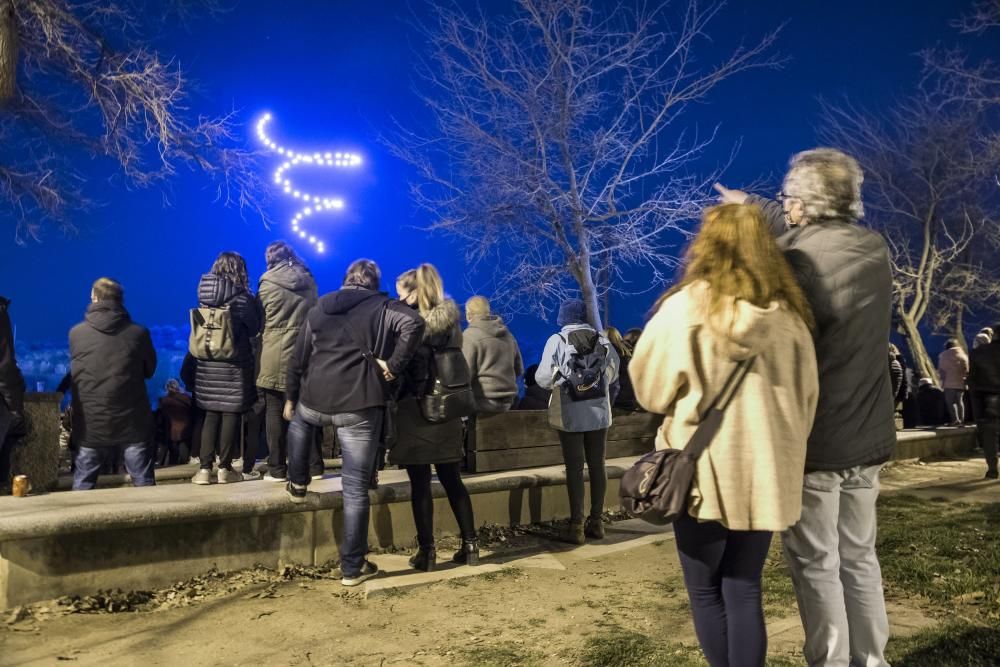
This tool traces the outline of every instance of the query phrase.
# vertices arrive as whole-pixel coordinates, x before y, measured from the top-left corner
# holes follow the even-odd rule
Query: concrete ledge
[[[0,608],[71,594],[87,594],[103,588],[147,589],[166,586],[214,567],[234,570],[259,563],[272,568],[285,563],[320,564],[337,558],[337,541],[342,529],[342,500],[338,475],[311,484],[306,504],[295,505],[288,500],[282,484],[257,481],[202,487],[178,484],[149,488],[127,488],[45,494],[26,498],[0,498]],[[466,476],[478,524],[525,524],[566,517],[569,511],[563,466],[546,467]],[[384,471],[380,488],[373,492],[369,542],[373,548],[407,547],[415,543],[409,485],[404,471]],[[897,459],[972,451],[975,429],[944,429],[934,432],[901,433]],[[442,486],[435,482],[435,529],[441,535],[458,532]],[[609,484],[604,506],[617,509],[620,477],[637,457],[608,460]]]

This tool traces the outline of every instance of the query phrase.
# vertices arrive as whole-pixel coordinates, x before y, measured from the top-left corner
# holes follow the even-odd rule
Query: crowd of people
[[[310,270],[288,245],[277,241],[266,249],[267,268],[253,295],[242,256],[223,252],[199,283],[188,354],[181,375],[189,394],[171,381],[153,420],[145,385],[157,363],[148,331],[128,318],[122,286],[105,277],[94,283],[85,320],[70,332],[74,489],[92,489],[101,466],[118,451],[135,485],[154,484],[154,461],[199,460],[193,484],[239,483],[252,477],[256,450],[239,449],[248,414],[263,415],[249,428],[266,432],[268,481],[284,482],[290,502],[305,503],[311,482],[322,476],[321,431],[334,428],[342,456],[343,527],[339,546],[343,585],[359,585],[379,570],[367,557],[370,493],[383,459],[407,472],[419,545],[410,565],[429,572],[437,565],[433,521],[432,471],[443,485],[463,539],[451,561],[476,566],[480,555],[473,506],[462,478],[464,432],[479,416],[516,409],[547,410],[565,459],[570,518],[558,539],[575,544],[603,538],[607,483],[604,459],[613,406],[665,415],[656,447],[681,449],[689,442],[738,365],[751,368],[726,404],[724,421],[699,459],[685,514],[673,526],[699,643],[711,665],[762,665],[768,641],[761,601],[761,575],[774,532],[780,532],[805,632],[804,654],[809,664],[884,666],[889,628],[875,543],[879,473],[896,444],[896,408],[912,424],[962,424],[968,399],[991,479],[997,479],[1000,404],[1000,329],[983,329],[968,354],[953,340],[938,360],[942,388],[915,375],[889,340],[893,294],[888,248],[882,236],[862,225],[861,170],[853,158],[834,149],[816,149],[793,156],[781,191],[774,200],[717,185],[721,203],[706,210],[686,253],[682,277],[656,302],[645,330],[595,330],[585,301],[573,298],[560,304],[557,325],[538,362],[525,369],[518,342],[484,296],[470,298],[461,313],[434,266],[425,263],[397,277],[394,297],[381,291],[381,269],[367,258],[350,264],[340,288],[321,296]],[[23,388],[14,360],[5,301],[0,301],[0,441],[20,428]],[[158,421],[162,447],[147,446]],[[584,468],[590,477],[590,507],[585,506]]]

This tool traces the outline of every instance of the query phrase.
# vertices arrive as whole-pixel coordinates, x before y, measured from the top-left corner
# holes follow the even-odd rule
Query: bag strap
[[[752,356],[739,362],[728,378],[722,389],[710,405],[707,412],[683,450],[683,454],[696,462],[717,434],[721,424],[724,412],[742,383],[754,361],[756,357]]]
[[[362,338],[350,320],[348,313],[340,315],[346,326],[346,329],[352,341],[361,351],[363,356],[369,364],[369,368],[376,372],[378,368],[375,355],[371,348],[365,344]],[[378,331],[376,335],[376,342],[380,341],[383,334],[383,329],[385,313],[388,303],[387,299],[380,308],[379,325]],[[384,379],[381,373],[375,373],[380,380]]]

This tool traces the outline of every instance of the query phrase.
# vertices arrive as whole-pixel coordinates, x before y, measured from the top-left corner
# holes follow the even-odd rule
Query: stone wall
[[[46,491],[54,489],[57,484],[59,459],[60,403],[63,395],[59,393],[26,393],[25,398],[25,417],[28,435],[15,443],[12,452],[11,466],[13,475],[23,474],[28,476],[34,491]],[[9,480],[3,492],[9,494]]]

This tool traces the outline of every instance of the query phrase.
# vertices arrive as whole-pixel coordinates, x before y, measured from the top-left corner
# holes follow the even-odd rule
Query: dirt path
[[[176,598],[160,610],[109,614],[57,613],[54,605],[37,606],[33,615],[0,627],[0,663],[6,666],[64,664],[87,665],[548,665],[579,664],[588,638],[632,632],[692,647],[696,644],[674,544],[670,532],[657,533],[635,521],[614,524],[606,544],[564,549],[534,535],[515,535],[486,560],[489,570],[472,577],[473,568],[446,569],[437,576],[463,575],[426,584],[406,572],[405,555],[375,555],[371,559],[390,572],[366,598],[331,579],[284,579],[267,571],[215,578],[192,594],[178,588],[180,599],[193,594],[192,602],[179,607]],[[765,581],[771,652],[779,664],[794,664],[802,636],[791,588],[775,550]],[[937,469],[909,471],[901,467],[887,474],[887,488],[899,489],[910,475],[922,485],[936,475],[938,486],[954,485],[970,478],[970,465],[949,465]],[[917,604],[902,597],[889,600],[895,634],[912,634],[936,622]],[[990,499],[989,490],[976,493]]]

